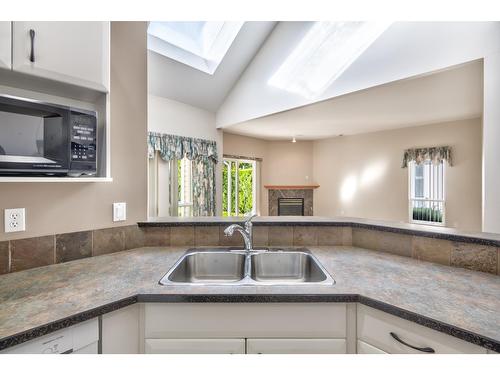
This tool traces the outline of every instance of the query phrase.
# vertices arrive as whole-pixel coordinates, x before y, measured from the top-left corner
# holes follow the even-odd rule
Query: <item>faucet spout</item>
[[[253,234],[252,225],[253,227],[251,220],[257,215],[252,215],[245,221],[244,226],[237,224],[233,224],[224,229],[224,234],[227,236],[232,236],[236,230],[238,232],[242,235],[244,242],[245,249],[248,253],[253,247]]]

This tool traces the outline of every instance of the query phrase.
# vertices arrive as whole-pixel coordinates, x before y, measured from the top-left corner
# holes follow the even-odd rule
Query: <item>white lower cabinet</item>
[[[454,337],[361,304],[347,303],[147,303],[128,306],[101,316],[101,345],[103,354],[127,354],[144,353],[177,354],[332,354],[357,353],[362,354],[434,353],[485,354],[490,352],[484,348]],[[1,351],[1,354],[71,353],[78,354],[97,354],[99,347],[99,322],[95,318]]]
[[[142,306],[138,304],[134,304],[106,314],[102,316],[102,354],[136,354],[140,353],[140,313]]]
[[[357,354],[388,354],[388,353],[376,347],[366,343],[365,342],[361,340],[357,340]]]
[[[98,319],[94,318],[85,322],[66,328],[54,332],[22,344],[1,351],[2,354],[60,354],[65,353],[88,354],[98,354],[98,346],[99,336]]]
[[[358,345],[358,353],[360,349],[359,343],[360,341],[382,351],[393,354],[429,354],[433,353],[442,354],[448,353],[467,354],[484,354],[488,351],[484,348],[454,337],[406,320],[366,306],[359,304],[357,310],[357,331]],[[361,350],[366,350],[366,345],[361,345]]]
[[[0,68],[9,69],[12,67],[11,63],[12,41],[11,28],[12,23],[9,21],[0,21]]]
[[[247,339],[247,354],[346,354],[346,349],[347,347],[345,339]]]
[[[98,342],[95,342],[76,350],[74,350],[72,354],[98,354]]]
[[[346,304],[342,303],[219,303],[146,303],[144,307],[144,338],[291,338],[346,338]]]
[[[224,303],[174,303],[170,304],[150,303],[143,305],[144,333],[144,345],[143,352],[148,353],[300,353],[316,354],[332,353],[347,353],[347,305],[343,303]]]
[[[145,353],[148,354],[245,354],[245,339],[145,339]]]

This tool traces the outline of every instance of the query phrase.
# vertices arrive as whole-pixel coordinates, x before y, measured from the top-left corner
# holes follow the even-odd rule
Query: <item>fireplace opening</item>
[[[304,198],[278,198],[278,216],[304,216]]]

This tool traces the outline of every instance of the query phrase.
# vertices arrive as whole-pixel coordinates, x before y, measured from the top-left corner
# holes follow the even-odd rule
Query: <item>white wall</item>
[[[396,22],[376,41],[320,97],[311,100],[268,86],[267,81],[289,54],[300,39],[307,31],[311,23],[301,22],[280,22],[240,79],[231,91],[217,113],[217,126],[222,127],[334,97],[355,91],[449,67],[458,64],[482,58],[496,51],[500,51],[500,22]]]
[[[486,232],[500,233],[500,172],[499,168],[500,158],[500,53],[495,53],[484,58],[484,93],[483,126],[483,193],[482,197],[483,215],[483,226],[482,230]]]
[[[206,110],[175,101],[170,99],[149,94],[148,97],[148,131],[153,131],[168,134],[212,140],[217,142],[218,156],[222,161],[223,140],[222,135],[222,131],[217,129],[215,125],[215,114]],[[222,195],[221,191],[222,181],[222,162],[219,162],[216,171],[216,202],[217,214],[221,214],[221,209]]]

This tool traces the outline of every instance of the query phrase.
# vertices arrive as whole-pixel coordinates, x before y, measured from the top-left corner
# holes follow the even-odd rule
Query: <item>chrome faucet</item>
[[[253,228],[252,220],[256,215],[252,215],[245,221],[243,226],[238,224],[233,224],[229,226],[223,231],[226,236],[232,236],[235,230],[240,233],[244,239],[245,251],[249,252],[253,247],[253,233],[252,226]]]

